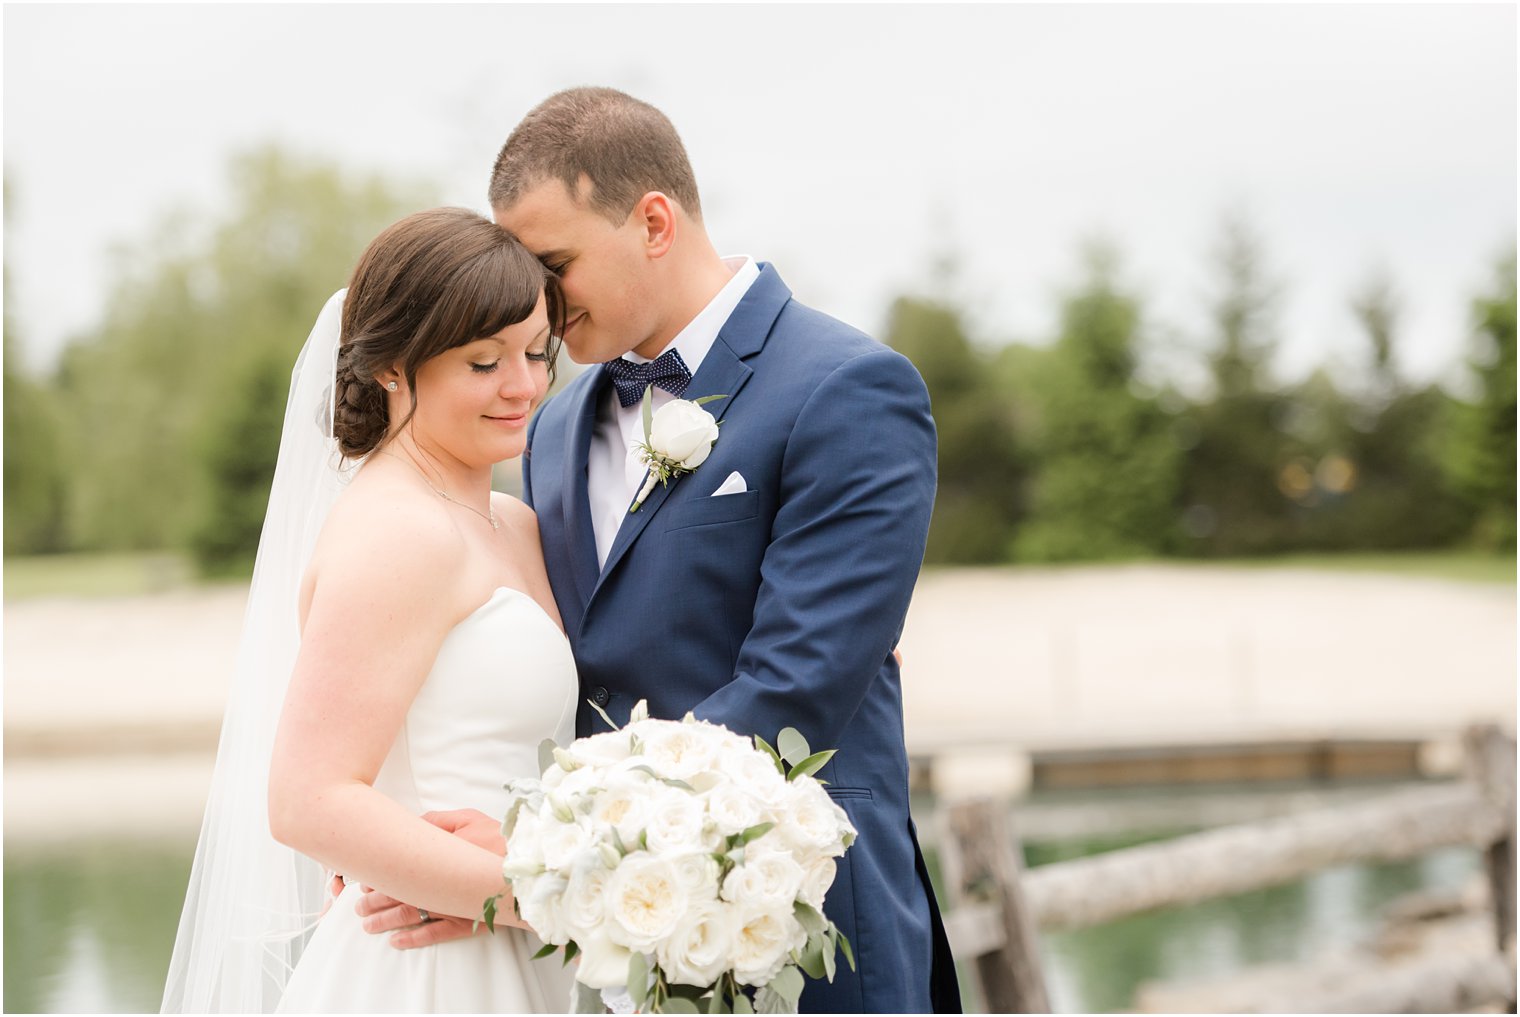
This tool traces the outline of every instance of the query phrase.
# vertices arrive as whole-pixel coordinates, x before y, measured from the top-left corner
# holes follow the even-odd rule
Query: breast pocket
[[[665,513],[665,532],[693,527],[714,525],[752,519],[759,514],[759,491],[752,490],[727,495],[699,498],[671,507]]]

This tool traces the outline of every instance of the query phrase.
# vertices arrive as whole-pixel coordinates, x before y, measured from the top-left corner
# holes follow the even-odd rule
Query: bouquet
[[[503,824],[508,848],[503,866],[519,915],[546,943],[538,957],[564,948],[564,963],[578,957],[579,997],[601,1009],[596,990],[624,990],[639,1012],[794,1013],[804,984],[802,974],[833,980],[836,949],[854,966],[849,942],[821,912],[840,857],[855,838],[854,827],[813,776],[834,752],[812,752],[795,728],[781,731],[775,749],[757,735],[752,742],[688,714],[681,722],[649,719],[642,700],[623,729],[576,740],[566,748],[547,741],[540,748],[541,777],[509,782],[513,800]],[[487,903],[487,920],[494,916],[494,900]]]

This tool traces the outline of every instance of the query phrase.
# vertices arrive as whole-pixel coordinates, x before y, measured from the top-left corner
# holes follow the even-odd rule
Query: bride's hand
[[[391,933],[389,944],[399,949],[413,949],[485,933],[484,925],[476,926],[476,920],[442,915],[431,915],[424,921],[419,909],[366,886],[355,910],[362,917],[364,930],[373,934]],[[505,855],[505,845],[500,823],[475,809],[425,813],[422,818],[440,828],[494,853]],[[509,904],[498,913],[497,922],[504,925],[520,925]]]

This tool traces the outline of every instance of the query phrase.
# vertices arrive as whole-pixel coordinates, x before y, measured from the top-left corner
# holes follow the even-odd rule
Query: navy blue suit
[[[720,438],[699,470],[655,489],[641,510],[625,517],[603,569],[598,569],[587,491],[587,458],[597,411],[610,389],[603,370],[588,370],[542,408],[530,428],[524,475],[525,497],[537,512],[553,591],[573,648],[583,692],[622,724],[636,701],[647,698],[652,717],[678,718],[687,713],[771,740],[785,726],[797,727],[813,747],[839,750],[820,775],[859,831],[858,840],[842,860],[825,909],[853,944],[859,973],[842,962],[834,983],[810,982],[801,1000],[804,1012],[959,1011],[954,973],[910,818],[899,672],[893,656],[921,562],[936,485],[936,438],[925,384],[907,359],[863,334],[796,302],[772,267],[763,270],[723,327],[684,396],[728,395],[705,406],[721,421]],[[744,475],[747,492],[709,497],[733,470]],[[580,736],[606,727],[588,705],[577,718]]]

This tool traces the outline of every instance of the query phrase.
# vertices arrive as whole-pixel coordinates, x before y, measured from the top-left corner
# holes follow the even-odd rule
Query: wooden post
[[[978,797],[946,806],[941,812],[945,835],[941,837],[941,859],[952,908],[982,903],[996,907],[1003,930],[1002,943],[994,950],[977,956],[975,960],[988,1013],[1050,1013],[1050,1005],[1044,979],[1036,928],[1024,899],[1021,883],[1023,872],[1021,849],[1012,831],[1007,803]]]
[[[1516,743],[1495,725],[1485,724],[1469,728],[1464,739],[1469,773],[1500,820],[1498,837],[1485,849],[1485,861],[1493,903],[1498,950],[1503,953],[1514,951],[1516,928]]]

